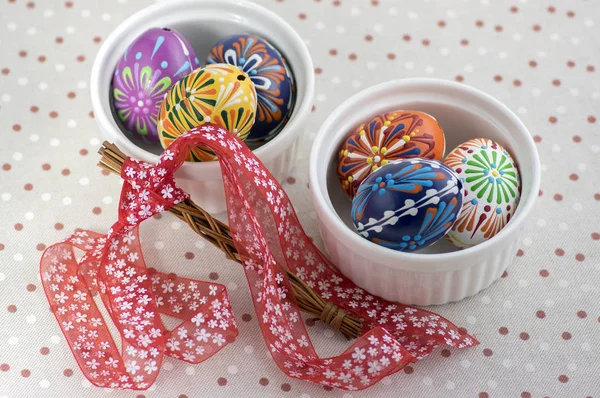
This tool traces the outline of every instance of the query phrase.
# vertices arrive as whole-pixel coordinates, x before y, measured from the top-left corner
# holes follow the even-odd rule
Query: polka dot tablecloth
[[[0,397],[199,397],[213,396],[328,397],[454,396],[459,397],[600,397],[600,178],[598,172],[600,165],[600,59],[598,49],[600,3],[592,0],[457,0],[453,1],[319,0],[264,0],[258,1],[286,19],[303,36],[315,61],[316,93],[312,117],[294,169],[284,185],[308,233],[320,242],[307,184],[307,167],[311,142],[320,123],[340,103],[355,92],[388,79],[415,76],[431,76],[462,82],[482,89],[506,103],[529,126],[542,160],[542,185],[536,207],[513,264],[498,282],[476,296],[432,309],[468,328],[483,344],[466,350],[440,349],[426,359],[408,367],[367,391],[352,394],[285,377],[269,356],[258,327],[242,269],[170,215],[157,216],[141,228],[150,265],[196,279],[215,280],[227,285],[241,333],[235,342],[199,366],[167,359],[156,384],[148,391],[114,391],[95,388],[86,381],[71,354],[45,299],[38,274],[40,256],[46,246],[66,237],[77,227],[105,232],[115,219],[121,181],[96,167],[101,136],[92,112],[88,81],[94,56],[109,32],[146,2],[127,0],[97,2],[0,0],[0,197]],[[307,320],[316,348],[323,356],[339,354],[349,344],[334,331]]]

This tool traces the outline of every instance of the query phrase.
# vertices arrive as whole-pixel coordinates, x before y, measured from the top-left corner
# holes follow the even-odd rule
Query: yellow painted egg
[[[162,103],[159,116],[158,131],[161,145],[165,148],[180,135],[197,126],[207,123],[219,125],[233,133],[242,140],[246,139],[255,120],[257,101],[256,93],[254,85],[246,73],[235,66],[223,64],[211,64],[195,70],[172,86]],[[190,153],[188,160],[193,161],[207,161],[216,159],[214,153],[204,147],[196,147]]]

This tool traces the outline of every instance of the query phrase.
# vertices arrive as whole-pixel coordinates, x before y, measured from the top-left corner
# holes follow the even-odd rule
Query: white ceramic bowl
[[[237,33],[252,33],[263,37],[281,51],[286,58],[294,75],[296,84],[296,100],[292,115],[285,127],[273,140],[255,150],[256,154],[279,181],[288,177],[295,160],[299,138],[304,131],[306,122],[312,106],[314,91],[314,71],[312,61],[305,43],[287,22],[267,9],[245,0],[172,0],[155,4],[139,11],[120,24],[107,38],[98,53],[92,68],[90,89],[95,117],[106,139],[116,144],[128,155],[155,164],[162,148],[153,148],[132,142],[123,132],[113,115],[110,102],[110,85],[115,66],[129,44],[140,34],[152,27],[170,27],[182,33],[192,45],[199,59],[204,60],[211,47],[226,36]],[[178,185],[192,195],[195,202],[209,212],[216,213],[226,210],[224,190],[218,162],[186,162],[175,175]]]
[[[388,299],[409,304],[422,305],[443,304],[470,296],[487,287],[500,276],[511,263],[517,251],[521,232],[538,196],[540,177],[539,158],[533,141],[527,129],[515,114],[499,101],[478,90],[463,84],[435,79],[403,79],[383,83],[358,93],[340,105],[323,123],[314,142],[311,154],[309,179],[320,230],[326,248],[332,260],[346,276],[370,292]],[[447,153],[461,143],[475,137],[487,137],[500,143],[514,156],[520,168],[522,183],[521,201],[511,221],[491,240],[461,251],[443,240],[417,253],[403,253],[379,246],[361,237],[355,232],[350,215],[351,203],[344,194],[337,178],[337,154],[344,140],[356,126],[379,114],[400,109],[421,111],[434,115],[446,133]]]

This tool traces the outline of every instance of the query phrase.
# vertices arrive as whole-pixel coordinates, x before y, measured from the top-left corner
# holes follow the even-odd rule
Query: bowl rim
[[[292,116],[285,127],[271,140],[253,151],[259,159],[266,161],[275,156],[291,144],[303,130],[302,126],[310,113],[314,96],[314,88],[315,78],[313,62],[306,44],[295,29],[280,16],[267,8],[246,0],[172,0],[158,2],[136,12],[124,20],[112,31],[103,43],[96,56],[92,68],[90,79],[90,91],[95,119],[103,132],[127,154],[154,163],[158,162],[159,156],[140,147],[128,139],[122,131],[112,125],[112,112],[103,106],[103,95],[104,91],[100,86],[105,67],[108,59],[115,48],[126,34],[145,20],[164,13],[175,12],[188,7],[210,7],[217,10],[237,10],[244,15],[248,12],[252,12],[277,26],[278,30],[284,31],[292,46],[300,53],[302,68],[305,72],[304,76],[306,89],[302,102],[296,107]],[[195,180],[221,180],[221,174],[220,165],[218,161],[210,162],[185,162],[178,171],[177,175],[183,178]],[[289,67],[294,71],[298,70],[300,65],[297,63]]]
[[[521,225],[532,210],[537,199],[540,183],[540,159],[532,137],[525,125],[506,105],[490,95],[478,89],[461,83],[435,78],[405,78],[388,81],[372,86],[353,95],[338,106],[321,125],[314,140],[309,162],[309,181],[314,205],[317,209],[317,216],[327,229],[338,235],[335,240],[346,241],[345,245],[360,250],[363,256],[373,258],[380,264],[392,269],[424,273],[450,271],[467,268],[476,265],[471,262],[461,260],[481,255],[493,248],[502,246],[508,243],[512,236],[518,233]],[[520,210],[502,230],[491,239],[474,246],[457,251],[431,254],[402,252],[379,246],[361,237],[345,224],[335,210],[327,190],[327,175],[321,175],[322,154],[329,143],[326,139],[339,115],[359,106],[365,99],[400,89],[421,88],[440,88],[462,91],[486,104],[489,109],[497,109],[516,126],[517,130],[513,133],[521,135],[525,138],[524,152],[532,161],[531,179],[532,178],[530,194],[519,203]],[[324,187],[320,185],[324,180]]]

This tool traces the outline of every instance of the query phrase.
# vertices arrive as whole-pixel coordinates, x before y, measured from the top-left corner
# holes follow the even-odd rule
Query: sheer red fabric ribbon
[[[132,389],[147,389],[156,381],[164,355],[192,363],[203,361],[234,340],[238,333],[225,287],[219,284],[188,279],[147,268],[143,258],[138,231],[139,223],[187,198],[187,194],[175,185],[173,174],[184,162],[190,148],[204,144],[217,155],[221,166],[227,199],[229,224],[234,242],[242,259],[262,333],[271,355],[281,370],[288,376],[346,390],[358,390],[371,386],[383,378],[424,357],[441,344],[462,348],[477,344],[476,340],[447,320],[431,312],[378,298],[361,289],[343,275],[313,244],[300,225],[289,199],[279,184],[249,149],[230,133],[216,125],[206,124],[182,135],[162,154],[156,166],[128,158],[123,166],[123,184],[117,221],[105,236],[89,231],[79,231],[69,238],[48,248],[42,257],[40,268],[44,288],[52,310],[83,373],[95,386]],[[364,320],[363,335],[337,357],[320,358],[313,346],[304,325],[285,270],[293,272],[324,298]],[[118,348],[102,313],[92,298],[98,292],[106,311],[120,335],[122,348]],[[183,320],[174,330],[167,330],[160,319],[161,313]],[[76,260],[74,248],[84,250],[84,256]]]

